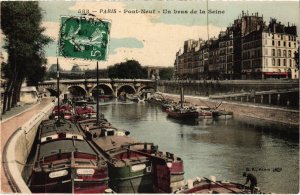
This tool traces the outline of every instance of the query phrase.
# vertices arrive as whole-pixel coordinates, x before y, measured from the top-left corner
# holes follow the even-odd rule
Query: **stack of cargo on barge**
[[[67,120],[59,119],[61,120],[46,120],[41,123],[38,130],[38,142],[35,153],[34,161],[34,165],[31,176],[28,181],[28,185],[31,191],[35,193],[103,193],[108,187],[108,172],[107,165],[104,159],[93,150],[84,139],[84,137],[82,133],[75,124]]]
[[[58,119],[56,118],[60,117],[68,120],[74,121],[75,117],[74,119],[74,111],[71,105],[67,104],[62,104],[64,105],[56,106],[54,107],[52,111],[51,117]],[[59,115],[61,116],[58,116]]]

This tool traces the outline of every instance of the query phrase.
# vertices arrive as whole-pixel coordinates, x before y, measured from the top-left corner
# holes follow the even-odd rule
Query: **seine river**
[[[248,170],[254,174],[257,178],[259,187],[265,192],[284,193],[299,193],[299,133],[285,133],[292,131],[287,127],[279,127],[250,119],[246,119],[242,122],[236,119],[213,121],[201,121],[196,124],[183,124],[178,121],[168,118],[166,113],[162,112],[159,106],[148,103],[140,103],[112,101],[112,102],[100,102],[100,112],[104,113],[106,118],[116,127],[131,131],[131,136],[138,140],[148,142],[152,142],[158,145],[161,151],[169,151],[180,157],[184,160],[185,174],[185,179],[193,179],[196,177],[208,177],[212,175],[216,176],[217,180],[226,180],[244,183],[246,179],[241,175],[244,171]]]

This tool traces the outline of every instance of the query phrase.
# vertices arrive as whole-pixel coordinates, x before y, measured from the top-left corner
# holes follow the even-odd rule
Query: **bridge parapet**
[[[99,88],[106,88],[102,90],[104,91],[113,95],[113,96],[117,96],[119,92],[119,90],[129,90],[131,94],[134,90],[134,93],[138,93],[141,88],[146,87],[155,89],[155,82],[154,80],[142,79],[110,79],[104,78],[106,79],[99,79]],[[75,80],[60,80],[60,87],[61,93],[65,94],[69,92],[70,88],[79,87],[82,89],[79,91],[85,91],[86,95],[91,95],[97,84],[97,80],[95,79],[77,79]],[[50,90],[54,91],[52,94],[57,91],[56,90],[57,80],[48,80],[38,84],[38,89],[40,92],[44,92],[46,90]]]

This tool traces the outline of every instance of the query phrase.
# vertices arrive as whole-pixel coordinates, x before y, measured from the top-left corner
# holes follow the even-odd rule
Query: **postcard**
[[[295,194],[299,192],[299,13],[299,2],[295,1],[177,0],[115,0],[111,1],[1,1],[1,148],[2,156],[1,193],[215,193],[274,193]]]

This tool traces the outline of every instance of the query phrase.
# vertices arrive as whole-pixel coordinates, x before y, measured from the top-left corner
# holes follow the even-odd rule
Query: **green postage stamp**
[[[61,26],[59,34],[60,36],[58,51],[59,55],[70,58],[77,58],[93,60],[97,60],[101,61],[106,60],[107,54],[107,48],[109,40],[109,36],[111,23],[107,20],[103,20],[91,17],[81,17],[61,16]]]

